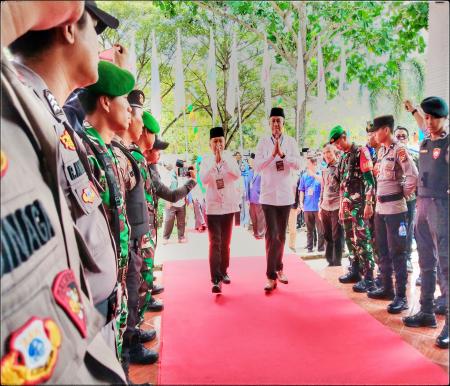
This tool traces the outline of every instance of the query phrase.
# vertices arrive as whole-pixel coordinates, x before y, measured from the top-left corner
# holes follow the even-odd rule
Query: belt
[[[116,285],[109,297],[95,306],[98,311],[104,316],[106,320],[105,325],[109,323],[115,316],[117,305],[117,292],[118,288],[117,283]]]
[[[119,270],[118,271],[118,282],[121,283],[125,283],[128,269],[128,266],[117,269]]]
[[[396,193],[394,194],[382,196],[377,196],[377,201],[384,203],[396,201],[403,199],[404,197],[403,193]]]

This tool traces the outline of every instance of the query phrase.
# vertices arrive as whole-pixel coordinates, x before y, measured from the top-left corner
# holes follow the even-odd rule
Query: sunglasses
[[[400,135],[396,135],[396,139],[400,140],[409,138],[406,136],[408,135],[402,134],[398,134]]]

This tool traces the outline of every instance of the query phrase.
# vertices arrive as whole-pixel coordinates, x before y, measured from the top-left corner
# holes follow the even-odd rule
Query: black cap
[[[139,90],[135,89],[137,90],[133,90],[128,94],[127,99],[131,107],[135,107],[142,108],[145,101],[145,96],[143,92],[144,91]]]
[[[442,118],[447,116],[449,112],[448,110],[448,106],[444,99],[439,97],[431,96],[433,97],[428,97],[424,99],[421,103],[421,107],[424,112],[438,118]]]
[[[165,150],[169,145],[169,143],[164,141],[160,140],[158,136],[156,136],[154,144],[152,149],[157,150]]]
[[[97,35],[101,34],[108,26],[113,29],[117,29],[119,25],[119,20],[114,17],[106,12],[97,7],[96,2],[92,0],[85,0],[85,9],[91,14],[98,20],[97,26],[95,28]]]
[[[374,126],[373,122],[369,121],[368,120],[366,127],[366,132],[368,133],[375,132]]]
[[[271,109],[270,116],[271,117],[276,116],[285,118],[284,112],[283,108],[278,107],[274,107]]]
[[[383,115],[385,116],[381,116],[374,118],[373,123],[373,127],[372,131],[376,131],[382,127],[389,127],[392,131],[394,127],[394,117],[391,115]]]
[[[210,139],[218,137],[224,137],[224,129],[221,127],[215,127],[211,129],[210,130]]]

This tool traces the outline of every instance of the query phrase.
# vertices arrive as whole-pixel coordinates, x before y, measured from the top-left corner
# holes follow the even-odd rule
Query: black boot
[[[350,269],[348,273],[340,277],[339,276],[339,281],[344,284],[349,283],[356,283],[360,281],[361,280],[361,276],[359,270],[359,265],[357,261],[353,261]]]
[[[448,317],[448,313],[446,316],[445,323],[443,329],[437,338],[435,344],[440,348],[444,349],[448,349],[449,347],[449,332]]]
[[[372,299],[385,300],[392,300],[396,297],[395,296],[393,289],[386,289],[383,287],[381,287],[368,292],[367,296]]]
[[[152,297],[150,302],[148,306],[147,307],[147,311],[152,312],[159,312],[163,310],[164,308],[164,303],[163,305],[162,301],[158,300],[153,297]]]
[[[369,292],[376,289],[373,278],[373,272],[372,270],[368,270],[365,275],[363,280],[361,280],[356,284],[352,287],[354,292],[360,293]]]
[[[412,327],[429,327],[436,328],[437,324],[436,319],[434,313],[425,313],[421,311],[420,311],[414,315],[409,316],[402,319],[405,326]]]
[[[408,309],[408,305],[406,296],[400,297],[402,296],[395,296],[394,301],[388,305],[387,310],[389,313],[393,314],[397,314],[404,310]]]
[[[146,330],[139,329],[139,339],[140,343],[146,343],[151,341],[155,339],[156,337],[156,329]]]
[[[445,315],[447,314],[447,310],[446,301],[445,297],[441,295],[442,296],[440,296],[434,300],[435,305],[434,306],[434,310],[435,314],[440,315]]]
[[[131,348],[129,352],[130,359],[130,363],[137,364],[151,364],[155,363],[158,359],[159,357],[158,353],[152,350],[145,348],[142,343],[138,343],[138,344]]]

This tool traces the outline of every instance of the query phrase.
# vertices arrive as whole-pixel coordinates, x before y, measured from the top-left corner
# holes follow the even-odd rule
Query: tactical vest
[[[112,141],[111,144],[122,151],[130,161],[136,178],[136,184],[134,188],[126,192],[126,199],[125,197],[127,212],[127,216],[131,229],[130,240],[138,239],[149,231],[149,218],[145,196],[144,183],[138,165],[136,161],[128,149],[117,141]]]
[[[83,276],[70,213],[58,183],[56,136],[43,111],[40,102],[33,98],[34,94],[17,80],[6,60],[2,56],[2,131],[1,174],[1,282],[1,336],[0,347],[2,384],[24,384],[61,383],[92,384],[108,381],[107,376],[103,379],[89,369],[84,361],[88,357],[94,366],[98,366],[98,373],[106,374],[107,370],[102,365],[115,364],[113,369],[123,373],[111,350],[96,337],[104,322],[93,307],[89,298],[89,291]],[[110,377],[108,382],[117,383],[118,377]]]
[[[357,145],[352,145],[351,149],[347,155],[344,160],[344,155],[342,155],[339,164],[339,178],[341,186],[344,185],[344,191],[348,192],[349,196],[351,196],[357,193],[360,195],[360,199],[364,201],[365,193],[362,172],[360,166],[360,159],[361,149],[355,146]],[[347,174],[344,178],[344,176],[346,169],[346,165],[348,165]]]
[[[446,137],[433,141],[430,139],[426,139],[420,144],[419,167],[418,197],[427,197],[448,199],[449,180],[448,171],[449,165],[445,158],[446,154],[449,150],[449,135],[444,136]]]
[[[121,194],[114,171],[112,161],[109,155],[89,137],[85,131],[79,133],[87,145],[91,148],[94,153],[96,158],[101,165],[105,173],[105,176],[110,194],[109,210],[112,216],[112,224],[114,238],[119,258],[121,256],[120,227],[120,220],[119,216],[121,213],[122,208],[121,201]]]

